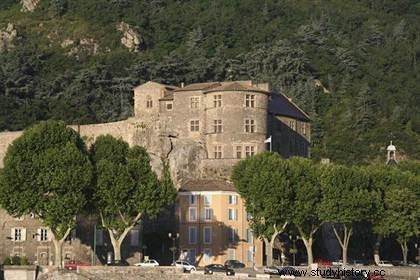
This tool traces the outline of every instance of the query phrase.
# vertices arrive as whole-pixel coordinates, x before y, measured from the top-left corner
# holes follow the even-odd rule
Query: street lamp
[[[172,255],[173,255],[172,257],[173,261],[172,263],[176,262],[175,261],[176,245],[176,239],[180,238],[179,237],[179,233],[174,233],[176,234],[170,233],[168,233],[168,237],[173,240],[173,245],[171,249],[172,249]]]
[[[297,237],[295,238],[294,239],[292,235],[289,235],[289,239],[293,242],[293,247],[290,251],[291,254],[292,252],[293,258],[293,266],[295,266],[295,258],[297,252],[296,243],[296,242],[299,238],[299,236],[295,236]]]

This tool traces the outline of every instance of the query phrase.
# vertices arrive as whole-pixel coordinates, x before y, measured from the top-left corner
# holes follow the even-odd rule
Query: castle
[[[162,159],[168,160],[172,177],[179,191],[174,213],[177,218],[177,228],[168,230],[179,232],[179,247],[181,256],[201,265],[213,262],[221,263],[229,259],[236,259],[248,265],[263,265],[263,251],[261,242],[253,237],[248,226],[247,215],[242,202],[229,180],[231,169],[239,160],[267,150],[275,151],[286,157],[298,155],[308,157],[310,141],[310,118],[286,96],[271,91],[268,84],[249,81],[233,81],[229,82],[215,82],[173,86],[152,82],[148,82],[134,88],[134,116],[126,120],[112,123],[87,125],[72,125],[90,145],[98,135],[108,134],[121,138],[131,145],[140,145],[146,147],[151,157],[152,168],[159,174],[162,169]],[[12,218],[0,209],[0,260],[13,255],[25,255],[32,262],[48,265],[53,258],[47,229],[42,227],[39,221],[31,217]],[[89,261],[105,261],[105,253],[111,249],[105,232],[93,229],[93,219],[87,217],[78,226],[63,248],[65,258]],[[123,244],[123,257],[132,262],[137,262],[144,245],[140,234],[141,230],[137,227],[133,229]],[[0,168],[8,145],[22,132],[2,132],[0,136]]]

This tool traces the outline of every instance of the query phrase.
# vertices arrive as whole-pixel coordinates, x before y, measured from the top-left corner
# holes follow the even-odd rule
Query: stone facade
[[[182,188],[186,180],[192,179],[225,181],[229,179],[232,167],[241,159],[271,149],[287,157],[295,155],[309,156],[310,125],[308,116],[284,95],[272,93],[268,84],[258,84],[251,81],[237,81],[233,82],[218,82],[194,84],[178,87],[149,82],[134,88],[134,116],[124,121],[103,124],[81,125],[70,125],[79,132],[88,145],[92,144],[99,135],[109,134],[115,137],[123,139],[131,145],[140,145],[145,147],[150,155],[152,167],[159,175],[162,170],[162,159],[168,160],[171,174],[177,188]],[[53,247],[50,241],[38,241],[38,234],[42,224],[37,220],[28,216],[19,220],[7,215],[4,211],[0,210],[0,260],[15,254],[27,256],[31,262],[49,264]],[[95,221],[87,217],[80,217],[78,228],[73,236],[65,246],[64,257],[87,261],[93,260],[104,263],[106,259],[106,252],[111,249],[106,232],[102,233],[102,245],[96,248],[96,256],[92,258],[94,227]],[[123,256],[132,262],[138,262],[142,249],[141,238],[137,236],[140,229],[134,229],[133,235],[127,239],[123,249]],[[2,132],[0,136],[0,169],[3,165],[3,159],[8,146],[23,132]],[[20,228],[26,232],[26,240],[12,240],[14,229]],[[247,222],[237,226],[242,236],[247,227]],[[168,251],[168,246],[162,245],[161,251]],[[214,223],[223,223],[224,219],[216,219]],[[271,144],[264,143],[271,136]],[[168,231],[180,230],[175,228],[167,228]],[[153,232],[155,226],[146,228]]]

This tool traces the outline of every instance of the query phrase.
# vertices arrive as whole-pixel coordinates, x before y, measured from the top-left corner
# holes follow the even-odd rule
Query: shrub
[[[20,263],[20,257],[17,255],[16,255],[12,257],[11,260],[11,264],[14,265],[19,265]]]
[[[25,256],[24,256],[20,258],[20,265],[29,265],[29,262],[27,257]]]
[[[10,257],[6,257],[3,262],[3,265],[11,265],[12,263],[12,261]]]

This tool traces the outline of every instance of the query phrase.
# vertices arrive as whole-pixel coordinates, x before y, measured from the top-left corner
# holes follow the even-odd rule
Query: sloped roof
[[[270,96],[268,107],[269,114],[270,113],[276,115],[285,116],[295,118],[300,120],[309,122],[310,118],[307,114],[288,98],[284,95],[280,93],[275,93]]]
[[[221,180],[207,179],[190,179],[192,180],[187,180],[182,183],[181,184],[181,188],[178,190],[181,192],[202,191],[236,191],[235,187],[234,186],[231,182]]]
[[[259,92],[263,93],[270,94],[270,92],[263,90],[257,87],[251,86],[244,84],[236,82],[232,82],[228,83],[225,83],[217,87],[214,87],[205,91],[205,93],[209,92],[226,91],[244,91]]]
[[[209,89],[213,87],[216,87],[222,84],[218,82],[209,82],[207,83],[194,83],[181,88],[179,88],[175,91],[190,91],[205,90]]]
[[[152,81],[148,81],[148,82],[142,84],[135,87],[134,89],[140,88],[141,87],[145,87],[149,86],[165,88],[163,89],[170,91],[178,89],[178,87],[170,85],[168,85]]]

